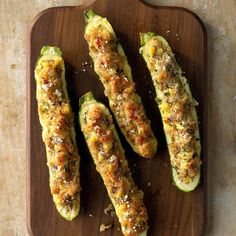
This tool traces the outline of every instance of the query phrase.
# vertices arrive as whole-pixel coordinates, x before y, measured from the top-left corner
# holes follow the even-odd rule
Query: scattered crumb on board
[[[81,66],[82,66],[81,70],[82,72],[86,72],[87,71],[86,68],[92,68],[93,66],[92,60],[91,62],[90,60],[88,61],[84,60],[86,61],[82,62]]]
[[[115,213],[114,206],[111,204],[109,204],[104,210],[104,212],[107,216],[109,213],[110,216],[115,217]]]
[[[103,232],[113,227],[113,225],[111,224],[101,224],[100,226],[100,230],[98,231]]]

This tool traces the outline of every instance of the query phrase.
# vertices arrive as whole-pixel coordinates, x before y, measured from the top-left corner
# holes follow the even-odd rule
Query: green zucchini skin
[[[84,17],[86,24],[88,24],[90,19],[96,15],[96,14],[92,9],[88,9],[88,10],[84,12]]]
[[[36,63],[35,68],[36,92],[36,96],[38,104],[38,108],[39,120],[42,127],[42,137],[45,144],[47,157],[47,163],[49,170],[49,181],[50,189],[56,208],[62,217],[69,221],[73,220],[78,215],[80,207],[80,192],[79,165],[80,159],[76,145],[74,125],[74,116],[70,104],[66,88],[65,71],[64,61],[62,57],[62,52],[58,47],[45,46],[41,49],[41,53]]]
[[[147,118],[145,112],[140,96],[136,93],[135,84],[133,81],[130,67],[123,49],[121,45],[118,41],[117,37],[112,27],[106,18],[101,17],[91,10],[85,11],[85,38],[88,43],[89,49],[89,53],[93,60],[94,64],[94,70],[98,75],[105,89],[105,94],[108,98],[110,107],[123,134],[128,142],[136,153],[145,158],[151,158],[156,154],[157,146],[157,141],[151,129],[150,122]]]
[[[138,189],[134,182],[129,169],[124,150],[121,144],[110,113],[108,109],[101,103],[96,101],[92,93],[90,92],[80,98],[79,118],[79,123],[97,170],[101,176],[103,180],[115,210],[121,226],[122,231],[125,236],[145,236],[147,232],[147,212],[143,202],[143,192]]]
[[[157,96],[156,100],[161,113],[167,143],[172,167],[172,174],[174,182],[179,189],[186,192],[193,191],[198,185],[200,178],[200,168],[201,162],[200,158],[201,152],[201,148],[198,124],[198,120],[195,107],[196,103],[192,96],[187,80],[184,76],[182,71],[176,60],[170,47],[166,40],[162,37],[153,32],[142,33],[140,37],[141,46],[140,51],[145,61],[150,72]]]

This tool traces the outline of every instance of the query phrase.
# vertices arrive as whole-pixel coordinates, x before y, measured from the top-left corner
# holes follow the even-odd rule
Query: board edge
[[[140,3],[150,8],[153,8],[158,9],[156,8],[163,9],[176,9],[182,11],[191,15],[197,20],[201,27],[203,31],[203,33],[207,39],[207,32],[206,27],[203,21],[196,13],[192,11],[187,8],[178,6],[160,6],[149,3],[144,0],[138,0]]]
[[[39,20],[47,14],[51,13],[56,9],[62,9],[68,8],[68,6],[64,6],[60,7],[61,6],[57,7],[51,7],[41,11],[32,19],[27,28],[26,37],[26,222],[27,230],[30,236],[34,235],[31,223],[31,195],[30,190],[31,182],[30,177],[31,155],[31,144],[30,140],[31,126],[28,124],[31,124],[31,95],[30,91],[31,83],[31,73],[33,69],[32,67],[31,69],[31,37],[35,26]]]
[[[31,145],[29,141],[31,127],[27,124],[30,124],[31,103],[30,88],[30,76],[32,68],[31,67],[31,35],[33,31],[35,26],[39,20],[47,14],[51,13],[55,10],[62,10],[70,8],[87,7],[96,1],[92,1],[88,4],[82,4],[75,6],[63,6],[51,7],[44,10],[40,12],[33,18],[31,22],[27,28],[26,39],[26,102],[26,222],[27,228],[29,235],[34,235],[32,229],[31,225],[30,198],[30,171]],[[208,103],[206,93],[207,88],[208,84],[207,79],[207,63],[208,59],[207,50],[208,47],[207,42],[207,31],[206,27],[204,23],[198,15],[194,12],[188,9],[183,7],[171,6],[160,6],[154,5],[143,0],[137,0],[146,6],[151,8],[168,9],[177,9],[185,12],[191,15],[195,18],[200,25],[204,36],[204,61],[205,59],[204,68],[204,88],[203,92],[204,102],[204,126],[207,127],[208,119],[207,115],[208,113]],[[203,189],[204,208],[203,217],[204,223],[201,230],[200,235],[204,235],[205,232],[207,232],[208,225],[207,220],[207,195],[208,189],[207,184],[207,172],[208,160],[207,143],[208,135],[207,130],[208,129],[204,128],[204,133],[203,137],[204,141],[204,166],[203,171],[204,179],[204,191]]]

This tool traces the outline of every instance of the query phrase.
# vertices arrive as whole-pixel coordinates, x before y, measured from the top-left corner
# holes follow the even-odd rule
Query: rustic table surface
[[[208,154],[208,227],[206,235],[221,236],[236,236],[236,203],[235,199],[236,191],[236,14],[236,0],[230,0],[188,0],[149,0],[149,2],[158,5],[169,5],[186,7],[199,15],[205,23],[208,33]],[[26,37],[28,27],[34,16],[42,10],[52,6],[71,5],[77,5],[84,2],[80,0],[26,0],[22,1],[12,0],[1,0],[0,5],[0,81],[2,85],[0,96],[0,106],[2,110],[0,114],[0,212],[0,236],[27,236],[26,217],[26,143],[25,137],[26,123]]]

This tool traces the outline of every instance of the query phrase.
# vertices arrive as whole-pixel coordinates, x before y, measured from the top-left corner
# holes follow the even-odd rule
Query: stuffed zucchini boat
[[[120,222],[122,231],[125,236],[137,236],[146,235],[147,229],[147,222],[148,218],[146,209],[143,203],[143,192],[138,189],[133,180],[128,165],[123,148],[122,147],[113,122],[112,117],[108,109],[103,104],[98,102],[94,99],[93,94],[90,92],[80,98],[79,123],[97,170],[100,174],[103,180],[111,200],[114,206],[116,214]]]
[[[201,149],[197,116],[195,107],[197,103],[193,98],[188,84],[179,65],[176,61],[175,57],[168,43],[163,37],[159,36],[151,32],[141,34],[141,46],[140,51],[145,61],[150,72],[157,96],[156,98],[161,114],[166,138],[171,161],[174,182],[178,188],[186,192],[194,190],[199,183],[200,175],[200,168],[201,162],[200,157]]]
[[[155,155],[157,147],[157,141],[152,131],[150,124],[150,120],[147,119],[143,105],[140,96],[136,93],[135,84],[132,79],[131,70],[121,44],[118,41],[114,31],[107,19],[95,14],[92,10],[85,11],[85,19],[86,23],[84,36],[89,46],[89,53],[93,60],[94,64],[94,70],[98,75],[105,89],[105,94],[108,98],[110,107],[124,136],[135,152],[141,156],[149,159]]]
[[[61,50],[55,47],[44,46],[41,51],[41,55],[37,61],[35,70],[36,88],[36,94],[38,105],[38,112],[40,123],[42,127],[42,137],[46,147],[47,163],[49,170],[49,180],[51,193],[57,209],[61,216],[70,221],[78,215],[80,204],[80,197],[79,193],[80,189],[79,172],[79,166],[80,158],[78,154],[75,137],[74,124],[74,117],[71,108],[66,88],[65,73],[65,68]]]

